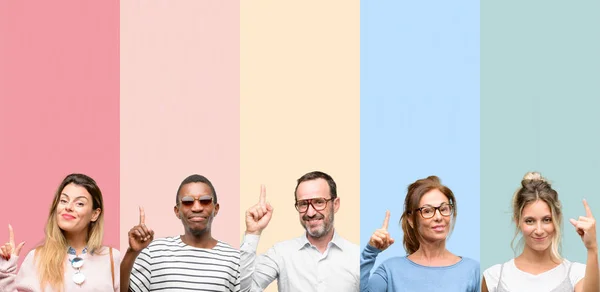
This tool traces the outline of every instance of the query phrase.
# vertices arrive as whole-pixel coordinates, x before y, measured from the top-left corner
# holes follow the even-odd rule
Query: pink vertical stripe
[[[40,243],[44,235],[43,231],[54,192],[63,178],[69,173],[78,172],[88,174],[96,180],[104,194],[106,218],[105,244],[117,247],[119,239],[119,16],[119,1],[35,1],[0,1],[0,184],[2,191],[0,218],[0,243],[8,239],[7,223],[11,223],[15,229],[16,241],[28,241],[22,255]]]
[[[193,173],[205,175],[216,187],[220,210],[213,223],[212,236],[239,248],[239,190],[240,120],[239,105],[240,83],[239,46],[240,38],[239,1],[207,1],[184,0],[167,2],[155,1],[121,1],[121,194],[121,249],[127,248],[127,232],[139,222],[138,205],[145,208],[147,226],[155,231],[155,237],[173,236],[183,234],[182,224],[173,212],[177,188],[183,179]]]

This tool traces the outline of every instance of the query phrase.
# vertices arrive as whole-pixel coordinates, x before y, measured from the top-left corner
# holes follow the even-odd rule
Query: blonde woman
[[[521,254],[505,263],[495,265],[484,271],[482,283],[482,291],[500,292],[517,291],[560,292],[564,291],[587,292],[591,291],[596,292],[600,291],[599,284],[598,250],[595,221],[587,202],[583,201],[586,215],[570,221],[582,239],[587,252],[587,264],[583,264],[569,261],[561,256],[559,249],[561,237],[562,215],[561,205],[557,193],[551,186],[539,173],[531,172],[526,174],[521,182],[521,186],[513,196],[513,219],[517,228],[513,243],[520,232],[525,243]]]
[[[103,201],[101,192],[96,183],[92,178],[82,174],[70,174],[63,180],[55,194],[45,229],[45,238],[43,244],[30,251],[25,258],[17,274],[17,263],[20,251],[24,244],[15,245],[14,234],[9,224],[9,242],[0,247],[0,291],[111,291],[119,291],[119,282],[118,271],[120,256],[119,251],[102,245],[103,233]]]

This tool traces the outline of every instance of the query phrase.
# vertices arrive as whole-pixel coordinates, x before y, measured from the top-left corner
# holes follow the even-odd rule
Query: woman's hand
[[[382,228],[376,230],[370,238],[369,245],[378,249],[382,251],[386,249],[394,243],[394,239],[390,237],[390,235],[387,230],[390,216],[390,212],[386,210],[386,216],[384,220]]]
[[[15,248],[14,232],[12,227],[9,223],[8,228],[9,226],[9,242],[6,243],[0,247],[0,255],[3,259],[8,260],[14,255],[14,256],[18,256],[25,243],[26,242],[22,242],[17,246]]]
[[[585,246],[589,250],[596,250],[598,249],[596,233],[596,222],[593,216],[590,208],[586,200],[583,200],[584,207],[586,212],[586,216],[579,216],[578,220],[572,219],[568,220],[576,227],[576,232],[580,235]]]

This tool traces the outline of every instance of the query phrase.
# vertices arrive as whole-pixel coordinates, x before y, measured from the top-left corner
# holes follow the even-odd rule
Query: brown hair
[[[514,193],[512,201],[513,219],[517,227],[511,245],[516,255],[515,241],[520,231],[519,227],[522,219],[522,214],[524,207],[539,200],[545,202],[551,210],[553,224],[555,229],[555,233],[551,243],[552,256],[559,261],[563,258],[560,255],[560,249],[562,218],[561,204],[558,198],[558,193],[553,189],[548,181],[537,172],[528,172],[523,178],[521,182],[521,187]],[[519,243],[523,243],[521,238]]]
[[[457,214],[457,210],[456,201],[452,191],[447,187],[441,184],[441,180],[436,176],[430,176],[426,178],[418,180],[408,186],[407,193],[404,204],[404,212],[401,218],[401,224],[404,235],[403,242],[404,248],[409,255],[415,252],[419,249],[420,244],[419,240],[421,236],[418,232],[418,220],[416,220],[419,212],[414,212],[419,206],[419,202],[424,195],[430,191],[436,189],[443,193],[448,198],[449,203],[453,205],[453,211],[451,227],[453,229]]]
[[[335,182],[331,176],[323,172],[319,171],[313,171],[305,174],[297,180],[297,184],[294,192],[295,198],[296,201],[297,199],[297,191],[298,187],[302,182],[319,179],[324,179],[328,184],[330,191],[331,199],[336,199],[337,197],[337,187]]]

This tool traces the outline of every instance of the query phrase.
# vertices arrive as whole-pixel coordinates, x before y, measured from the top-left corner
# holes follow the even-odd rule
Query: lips
[[[432,229],[435,231],[444,231],[445,227],[444,225],[435,225],[437,226],[433,226]]]
[[[540,238],[536,237],[534,237],[532,238],[536,241],[543,241],[548,237],[538,237]]]
[[[67,214],[62,214],[62,217],[67,220],[71,220],[75,219],[75,217],[71,215]]]
[[[201,222],[206,221],[206,218],[201,216],[195,216],[193,217],[189,217],[189,220],[193,222]]]

